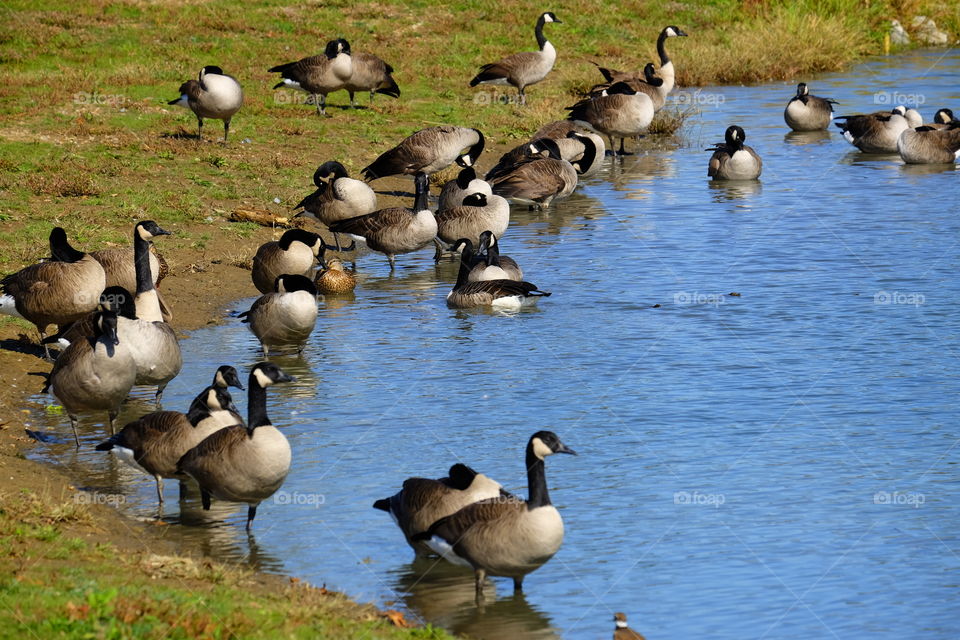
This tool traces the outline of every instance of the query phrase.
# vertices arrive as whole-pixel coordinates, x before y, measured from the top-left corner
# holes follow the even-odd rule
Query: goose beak
[[[556,453],[561,453],[573,455],[578,455],[576,452],[560,442],[560,446]]]
[[[156,232],[151,234],[155,236],[160,235],[172,235],[172,233],[168,231],[158,227]]]
[[[689,35],[683,31],[678,29],[677,31],[677,35],[685,37]]]
[[[280,376],[275,382],[280,383],[292,382],[296,381],[296,378],[283,372]]]

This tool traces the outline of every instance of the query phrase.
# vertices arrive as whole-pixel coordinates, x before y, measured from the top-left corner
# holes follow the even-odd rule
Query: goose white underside
[[[111,450],[117,458],[132,468],[147,475],[152,475],[150,473],[137,463],[134,452],[128,448],[115,445]]]
[[[182,94],[180,97],[172,106],[177,106],[189,109],[189,99],[186,94]]]
[[[510,85],[509,81],[504,77],[488,80],[484,80],[478,83],[479,84],[506,85]]]
[[[531,296],[523,296],[517,295],[515,296],[508,296],[494,299],[491,305],[493,308],[501,310],[518,310],[522,308],[536,305],[537,301],[537,297]]]
[[[430,540],[426,541],[427,546],[436,553],[452,564],[472,568],[472,565],[454,552],[452,545],[440,536],[433,536]]]
[[[15,306],[15,300],[11,295],[4,295],[0,296],[0,314],[23,318],[23,317],[17,310]]]
[[[290,88],[297,90],[303,91],[309,93],[300,84],[300,83],[292,79],[284,78],[282,81],[284,85]]]
[[[855,144],[855,140],[853,135],[852,135],[850,131],[844,131],[843,134],[844,139],[850,143],[851,144]]]

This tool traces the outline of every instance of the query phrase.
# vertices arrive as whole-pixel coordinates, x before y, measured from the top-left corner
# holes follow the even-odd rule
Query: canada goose
[[[941,108],[936,112],[932,123],[922,125],[937,129],[941,129],[949,127],[955,119],[952,110],[947,108]]]
[[[194,426],[205,427],[217,425],[221,427],[230,426],[236,424],[244,424],[244,419],[233,405],[232,398],[227,388],[231,386],[244,391],[244,387],[235,368],[227,364],[219,367],[215,373],[211,385],[203,389],[193,400],[188,410],[188,415],[195,412],[207,411],[208,415]],[[225,400],[227,405],[222,404]],[[219,410],[216,405],[220,405]]]
[[[526,204],[540,208],[548,207],[553,200],[566,198],[573,192],[578,183],[578,175],[576,166],[560,158],[559,148],[555,141],[548,139],[542,139],[530,144],[532,149],[546,151],[549,157],[532,156],[520,162],[507,172],[492,179],[494,193],[514,202]],[[587,159],[587,164],[592,163],[593,154]],[[593,142],[587,142],[592,147]]]
[[[224,142],[227,142],[231,118],[243,105],[243,91],[237,80],[231,76],[226,74],[219,66],[207,65],[200,70],[198,80],[188,80],[181,85],[179,91],[181,96],[167,104],[187,107],[196,115],[198,122],[198,139],[202,139],[203,118],[220,119],[224,124]]]
[[[354,93],[360,91],[369,91],[371,104],[376,92],[396,98],[400,97],[401,91],[392,76],[394,68],[375,55],[362,52],[352,53],[352,72],[345,84],[344,88],[348,91],[351,105],[355,108],[356,104]]]
[[[206,389],[196,398],[187,414],[175,411],[155,411],[126,424],[118,433],[96,446],[97,451],[113,451],[119,458],[130,466],[155,478],[158,502],[163,504],[162,479],[177,477],[177,463],[183,455],[213,433],[227,426],[206,419],[214,412],[236,412],[236,408],[225,388],[214,385]]]
[[[497,62],[482,65],[479,73],[470,81],[471,88],[481,83],[490,84],[512,85],[518,89],[520,104],[526,104],[525,88],[543,80],[553,68],[556,58],[556,50],[543,34],[543,28],[546,23],[561,23],[552,12],[544,12],[537,20],[535,31],[539,51],[518,53],[505,57]]]
[[[251,529],[258,504],[273,494],[281,486],[289,471],[291,456],[289,443],[284,435],[270,423],[266,407],[266,387],[277,383],[290,382],[295,380],[273,363],[263,361],[252,368],[248,383],[248,426],[234,425],[217,431],[185,454],[177,464],[178,471],[194,478],[200,486],[203,508],[209,511],[211,496],[224,500],[243,502],[249,504],[246,526],[247,532]]]
[[[84,410],[97,411],[107,411],[111,435],[115,432],[115,423],[121,405],[126,398],[136,379],[137,371],[136,364],[126,345],[117,336],[117,315],[111,311],[98,311],[93,319],[94,336],[75,340],[61,352],[54,364],[45,390],[53,394],[63,406],[69,417],[78,449],[80,445],[77,428],[79,412]]]
[[[466,196],[478,193],[488,196],[492,195],[491,185],[486,181],[478,178],[474,166],[462,168],[456,179],[446,182],[441,189],[438,202],[438,211],[455,207],[460,205]]]
[[[940,129],[929,126],[922,126],[914,129],[910,128],[903,131],[898,140],[898,150],[902,159],[909,164],[953,164],[960,156],[960,121],[955,121],[950,125]]]
[[[606,91],[606,95],[583,100],[568,108],[570,112],[568,119],[576,123],[609,136],[612,150],[615,136],[620,138],[619,155],[629,155],[624,149],[624,138],[640,136],[649,126],[654,116],[654,107],[651,98],[643,93],[638,93],[625,83],[619,82],[614,84]]]
[[[467,238],[478,244],[481,233],[485,230],[490,230],[498,236],[502,235],[509,225],[510,211],[509,203],[501,196],[492,194],[488,196],[481,193],[474,193],[463,198],[462,205],[436,212],[438,245],[434,260],[438,262],[442,254],[443,244],[449,245],[461,238]]]
[[[273,292],[276,278],[283,274],[310,276],[316,261],[323,263],[323,257],[326,247],[324,242],[318,234],[301,229],[290,229],[283,234],[279,240],[265,243],[259,247],[253,259],[251,276],[255,287],[263,294]]]
[[[325,115],[326,97],[329,93],[345,88],[353,72],[353,67],[349,43],[343,39],[328,41],[323,55],[311,56],[300,60],[271,67],[268,71],[280,73],[283,79],[272,88],[290,87],[311,94],[319,115]]]
[[[169,381],[178,375],[182,367],[182,355],[176,335],[170,325],[163,320],[158,298],[149,269],[149,243],[154,237],[170,234],[151,220],[138,222],[134,228],[134,260],[136,272],[136,292],[134,296],[136,319],[122,318],[118,319],[118,335],[132,355],[137,365],[136,385],[157,385],[155,400],[159,408],[163,392]]]
[[[660,68],[657,73],[662,81],[659,88],[665,98],[675,88],[675,71],[673,63],[668,56],[665,47],[666,40],[671,37],[684,37],[688,35],[678,27],[671,25],[664,28],[660,33],[657,40],[657,49],[660,62]],[[598,66],[599,70],[609,84],[613,84],[617,82],[643,79],[643,75],[632,72],[623,72]]]
[[[317,274],[314,283],[318,293],[326,295],[335,294],[344,294],[352,292],[355,289],[357,282],[355,275],[351,272],[345,269],[343,263],[340,259],[335,258],[326,261],[326,267],[321,269]]]
[[[626,615],[620,611],[614,614],[615,629],[613,636],[613,640],[645,640],[644,636],[637,632],[629,628]]]
[[[133,297],[126,289],[118,286],[112,286],[105,289],[100,296],[97,309],[76,322],[61,326],[59,333],[45,338],[43,342],[47,344],[58,344],[63,350],[73,341],[94,336],[96,332],[95,325],[95,318],[98,311],[108,310],[114,312],[118,317],[118,324],[122,322],[121,318],[136,319]]]
[[[656,112],[665,107],[667,92],[663,91],[664,80],[657,76],[653,63],[647,63],[644,67],[642,75],[637,77],[629,77],[625,75],[619,81],[625,83],[636,92],[648,95],[653,103]],[[610,82],[593,86],[589,92],[590,97],[597,97],[612,86]]]
[[[99,297],[106,285],[106,277],[102,266],[93,257],[70,246],[64,228],[56,227],[51,232],[49,238],[51,253],[57,259],[29,266],[0,280],[0,313],[24,318],[36,326],[44,349],[46,358],[50,359],[49,347],[44,342],[47,327],[51,324],[61,325],[79,320],[95,309],[99,302]]]
[[[365,215],[338,222],[330,226],[330,230],[335,233],[346,233],[364,238],[369,249],[386,254],[392,271],[395,266],[395,258],[397,254],[408,253],[419,250],[432,242],[437,233],[437,221],[428,207],[429,178],[424,172],[415,176],[416,193],[414,207],[411,209],[400,207],[387,208]]]
[[[478,281],[504,279],[519,281],[523,281],[523,272],[515,260],[507,256],[500,255],[498,239],[492,232],[486,231],[480,235],[480,242],[479,251],[484,261],[484,267],[480,269],[472,269],[468,277],[468,281]]]
[[[413,133],[396,146],[380,155],[375,161],[363,169],[361,173],[367,181],[394,175],[415,175],[419,173],[430,175],[444,169],[455,162],[462,167],[473,166],[483,151],[485,140],[483,134],[477,129],[455,126],[445,125],[426,128]],[[463,149],[468,149],[467,153],[463,153]]]
[[[842,131],[845,139],[864,153],[897,153],[897,142],[900,134],[910,126],[907,117],[907,109],[901,105],[888,112],[879,112],[863,115],[839,116],[834,119],[844,121],[835,123]]]
[[[733,180],[751,180],[759,177],[762,170],[762,161],[759,155],[750,147],[745,145],[745,132],[741,127],[734,125],[727,128],[725,135],[725,142],[719,143],[707,150],[713,152],[708,165],[708,176],[714,179]]]
[[[411,539],[414,534],[425,531],[435,522],[458,511],[469,504],[501,495],[501,485],[493,480],[460,463],[450,466],[448,477],[437,480],[417,477],[408,478],[403,482],[402,489],[391,497],[375,501],[372,507],[388,512],[403,533],[408,543],[414,550],[417,556],[426,556],[434,553],[423,541],[415,542]]]
[[[301,275],[284,274],[277,277],[275,285],[275,292],[263,295],[254,302],[250,309],[239,316],[243,322],[248,323],[251,330],[261,343],[265,359],[271,346],[278,347],[293,345],[297,346],[297,354],[302,353],[309,335],[313,331],[318,313],[317,304],[317,291],[311,279]]]
[[[545,458],[556,453],[575,454],[551,431],[538,431],[528,440],[525,457],[527,470],[529,498],[526,502],[514,496],[494,498],[473,503],[433,523],[427,531],[412,536],[414,542],[425,541],[436,552],[452,563],[474,567],[476,583],[476,598],[479,603],[483,598],[483,583],[486,575],[512,577],[515,592],[521,592],[524,577],[544,564],[559,550],[563,539],[563,523],[560,514],[551,503],[545,477]]]
[[[833,117],[833,104],[838,104],[834,100],[815,96],[810,94],[806,83],[798,83],[796,95],[789,100],[784,112],[784,118],[787,125],[794,131],[813,131],[827,129]]]
[[[581,176],[588,176],[597,172],[601,167],[606,151],[606,146],[602,137],[593,131],[584,128],[569,120],[562,120],[548,123],[544,125],[533,134],[530,139],[531,142],[540,138],[549,138],[557,141],[560,147],[561,157],[571,163],[579,161],[580,167],[579,172]],[[578,136],[583,136],[592,140],[595,146],[595,157],[593,163],[586,167],[582,161],[584,152],[587,148],[579,141]]]
[[[314,175],[314,180],[317,190],[303,199],[294,209],[303,208],[305,213],[327,226],[335,222],[375,211],[377,207],[377,198],[372,188],[362,181],[350,178],[346,169],[339,161],[328,161],[319,166]],[[337,251],[341,250],[339,237],[335,235]]]
[[[456,283],[446,298],[448,306],[455,308],[471,308],[487,306],[503,310],[518,310],[523,307],[535,305],[539,297],[551,296],[549,292],[540,291],[533,283],[504,279],[494,280],[470,281],[469,276],[474,265],[473,260],[472,243],[466,238],[461,238],[454,244],[465,245],[461,254],[461,262]]]
[[[129,292],[136,290],[136,272],[134,264],[134,250],[133,246],[98,250],[89,253],[103,266],[106,277],[106,288],[121,287]],[[152,242],[150,242],[149,260],[151,273],[155,287],[159,287],[160,283],[170,270],[164,258],[156,250]],[[166,303],[158,289],[157,294],[164,322],[172,321],[172,311]]]

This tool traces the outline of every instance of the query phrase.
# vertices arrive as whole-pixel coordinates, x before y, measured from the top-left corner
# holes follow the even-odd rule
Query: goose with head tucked
[[[595,149],[592,142],[587,139],[586,145],[592,150],[584,153],[576,165],[561,159],[559,145],[552,139],[540,139],[530,144],[531,155],[500,175],[491,180],[494,194],[501,196],[513,202],[525,204],[538,208],[546,208],[555,200],[566,198],[574,191],[578,183],[578,170],[580,161],[587,166],[592,163],[595,156]],[[541,156],[541,152],[546,152],[546,157]]]
[[[784,112],[784,118],[787,125],[794,131],[814,131],[827,129],[833,118],[833,105],[838,103],[834,100],[811,95],[806,83],[798,83],[796,95],[789,100]]]
[[[99,451],[111,451],[126,464],[153,477],[156,483],[158,502],[163,504],[162,479],[177,477],[177,463],[183,455],[213,433],[229,425],[221,424],[215,414],[236,415],[237,410],[227,389],[214,384],[204,389],[193,401],[187,414],[175,411],[155,411],[128,423],[117,433],[95,447]],[[239,421],[230,421],[230,424],[243,424]]]
[[[471,88],[480,84],[512,85],[518,89],[519,104],[526,104],[526,87],[543,81],[552,69],[556,60],[556,49],[546,38],[543,33],[544,25],[548,23],[562,24],[552,12],[545,12],[539,16],[535,28],[535,35],[540,49],[535,52],[526,52],[510,55],[496,62],[483,65],[478,73],[470,82]]]
[[[354,52],[352,56],[352,72],[344,87],[348,92],[351,106],[356,109],[355,92],[369,91],[371,105],[376,94],[380,93],[397,99],[402,94],[392,75],[394,71],[393,67],[374,54],[362,52]]]
[[[500,496],[502,490],[501,485],[483,474],[478,473],[466,465],[458,463],[450,467],[448,477],[437,479],[414,477],[405,480],[400,491],[392,496],[374,502],[373,507],[389,513],[418,557],[428,556],[434,553],[423,541],[413,542],[412,535],[425,531],[439,519],[452,514],[464,507],[475,502]]]
[[[264,294],[273,292],[277,276],[284,274],[311,276],[315,265],[318,261],[322,264],[326,245],[318,234],[301,229],[290,229],[283,234],[278,241],[267,242],[259,247],[253,259],[251,276],[257,289]]]
[[[80,445],[77,427],[80,411],[106,411],[111,434],[115,433],[115,424],[121,404],[125,401],[137,377],[137,366],[127,347],[117,335],[117,317],[115,312],[103,310],[95,313],[92,320],[93,335],[77,338],[61,353],[54,363],[45,390],[51,393],[59,400],[69,417],[78,449]]]
[[[261,362],[252,368],[248,382],[248,422],[246,426],[234,425],[216,431],[184,454],[177,464],[178,471],[194,478],[200,486],[203,509],[209,510],[212,496],[221,500],[248,503],[246,530],[250,531],[259,504],[277,491],[283,483],[289,471],[291,459],[291,450],[288,440],[271,422],[267,414],[266,399],[266,387],[295,380],[272,362]]]
[[[900,105],[889,112],[878,112],[862,115],[840,116],[836,117],[836,126],[842,130],[844,139],[864,153],[875,153],[880,154],[897,152],[897,142],[901,133],[912,126],[920,126],[921,122],[911,126],[910,121],[914,119],[913,113],[918,113],[913,109],[908,121],[908,111],[904,106]]]
[[[342,163],[335,161],[328,161],[319,166],[314,175],[314,180],[317,190],[303,199],[294,209],[303,208],[304,213],[328,227],[335,222],[373,212],[377,207],[377,198],[372,188],[364,182],[351,178]],[[341,250],[339,238],[335,233],[336,249]],[[352,250],[351,246],[345,250]]]
[[[462,168],[455,179],[447,181],[441,189],[438,202],[438,212],[461,205],[466,196],[478,193],[488,196],[492,194],[491,185],[485,180],[478,178],[475,168],[471,166]]]
[[[902,159],[909,164],[954,164],[960,156],[960,121],[955,121],[942,128],[927,125],[915,128],[909,128],[903,131],[898,140],[898,151]]]
[[[487,195],[477,192],[464,197],[461,205],[436,212],[435,216],[437,221],[437,250],[434,261],[439,261],[443,251],[448,250],[449,245],[461,238],[467,238],[479,245],[481,233],[488,229],[498,236],[503,234],[509,225],[510,207],[506,199],[496,194]]]
[[[423,541],[442,557],[455,564],[472,567],[475,574],[475,593],[478,604],[483,600],[484,581],[487,575],[513,578],[515,592],[521,592],[524,577],[542,566],[558,551],[562,543],[564,532],[562,517],[551,502],[545,477],[545,458],[557,453],[574,454],[552,431],[537,431],[528,441],[525,454],[529,495],[526,501],[511,495],[502,496],[473,503],[433,523],[426,531],[412,536],[414,542]]]
[[[344,233],[364,239],[371,250],[386,254],[392,272],[395,267],[395,255],[418,251],[432,242],[437,233],[437,222],[432,211],[428,208],[429,178],[425,173],[415,175],[416,194],[413,208],[396,207],[384,209],[362,216],[340,221],[330,226],[330,230],[335,233]]]
[[[762,171],[762,159],[752,148],[744,144],[745,138],[745,132],[741,127],[734,125],[727,128],[725,135],[725,141],[707,149],[713,152],[708,164],[708,176],[716,180],[750,180],[758,178]]]
[[[167,104],[189,108],[198,119],[198,139],[202,139],[202,128],[204,118],[223,120],[224,126],[224,143],[227,142],[231,119],[243,105],[243,91],[238,81],[233,77],[224,73],[220,66],[208,65],[201,69],[197,80],[188,80],[181,85],[179,91],[181,96]]]
[[[25,319],[36,325],[48,361],[50,357],[48,345],[44,341],[48,326],[52,324],[64,325],[81,319],[97,308],[100,296],[106,285],[106,277],[103,267],[90,255],[75,249],[68,243],[66,231],[57,226],[51,232],[49,238],[50,251],[55,260],[35,264],[0,279],[0,313]]]
[[[329,93],[345,88],[353,72],[352,58],[349,44],[344,38],[328,41],[323,55],[311,56],[300,60],[271,67],[268,71],[280,73],[282,80],[272,88],[276,89],[286,87],[306,92],[312,96],[318,115],[326,115],[326,98]]]
[[[250,328],[261,344],[265,359],[269,354],[270,347],[280,348],[294,346],[298,354],[302,352],[309,336],[314,329],[318,313],[316,287],[311,279],[301,275],[282,274],[276,279],[274,292],[263,295],[254,302],[250,309],[239,316]]]

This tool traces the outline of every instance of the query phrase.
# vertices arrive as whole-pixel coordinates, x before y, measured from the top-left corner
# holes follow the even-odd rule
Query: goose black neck
[[[428,209],[429,185],[429,180],[423,180],[419,175],[415,177],[415,185],[416,191],[413,211],[418,212]]]
[[[471,244],[467,244],[462,247],[461,260],[457,280],[454,288],[464,285],[468,282],[468,278],[474,255],[474,251]]]
[[[134,254],[136,281],[136,289],[135,296],[154,289],[154,285],[151,274],[150,263],[150,243],[141,237],[139,231],[139,227],[134,230]]]
[[[473,166],[464,168],[460,171],[456,180],[457,185],[462,189],[465,190],[469,187],[471,181],[477,178],[477,174]]]
[[[595,142],[590,138],[585,136],[580,138],[581,143],[584,145],[584,151],[580,160],[576,161],[579,167],[579,173],[584,173],[591,167],[595,160],[597,150]]]
[[[252,435],[255,429],[260,426],[264,426],[272,424],[267,414],[266,401],[266,388],[260,385],[258,381],[251,375],[248,394],[248,432]]]
[[[541,15],[536,24],[535,33],[539,48],[542,51],[547,41],[547,40],[543,33],[545,21],[544,17]]]
[[[69,244],[65,231],[61,228],[55,228],[50,235],[49,240],[51,255],[54,261],[71,263],[76,262],[83,258],[85,254],[75,249]]]
[[[670,62],[670,61],[665,48],[665,43],[668,37],[666,30],[663,30],[659,36],[657,42],[657,49],[660,60],[661,67]]]
[[[500,266],[500,258],[499,247],[498,243],[495,241],[488,246],[487,251],[487,260],[486,262],[487,266]]]
[[[209,394],[215,387],[209,386],[202,391],[192,402],[187,413],[187,419],[194,427],[201,421],[211,416],[211,413],[207,404],[207,399]]]
[[[529,494],[528,505],[528,509],[532,509],[551,504],[546,482],[545,473],[545,465],[544,460],[535,455],[532,444],[528,444],[526,452],[526,462],[528,478],[528,490]]]

